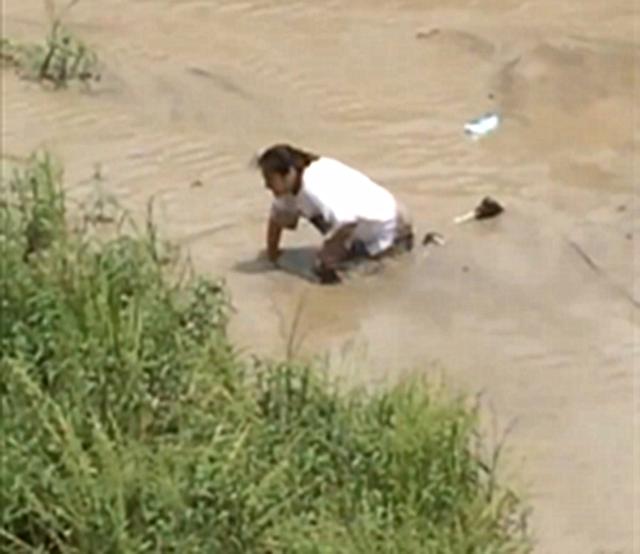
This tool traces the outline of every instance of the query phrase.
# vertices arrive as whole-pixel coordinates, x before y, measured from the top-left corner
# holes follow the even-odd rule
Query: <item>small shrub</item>
[[[61,15],[55,15],[53,5],[50,1],[48,7],[50,22],[48,34],[43,44],[22,44],[3,38],[0,47],[0,58],[3,64],[17,69],[20,75],[25,78],[42,82],[50,82],[57,88],[66,87],[71,81],[78,81],[85,84],[100,80],[99,62],[96,54],[81,40],[64,26],[61,20]],[[77,2],[73,2],[66,8],[68,9]]]

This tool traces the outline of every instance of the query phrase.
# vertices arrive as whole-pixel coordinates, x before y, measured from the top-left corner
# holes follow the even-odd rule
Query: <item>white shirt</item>
[[[363,241],[369,255],[376,255],[393,245],[398,215],[398,205],[392,194],[362,173],[337,160],[325,157],[321,157],[309,165],[303,172],[301,188],[297,194],[284,196],[274,199],[272,206],[272,213],[277,220],[278,215],[293,217],[301,215],[308,219],[320,215],[330,226],[330,233],[346,224],[356,224],[352,239]]]

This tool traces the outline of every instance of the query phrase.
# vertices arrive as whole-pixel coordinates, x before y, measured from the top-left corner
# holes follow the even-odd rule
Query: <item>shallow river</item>
[[[640,10],[634,0],[448,0],[313,0],[83,0],[68,14],[71,27],[94,47],[105,62],[104,78],[91,95],[77,90],[51,93],[3,71],[3,151],[20,156],[37,146],[48,146],[65,161],[71,197],[81,199],[95,193],[89,179],[99,164],[103,191],[139,214],[153,195],[158,222],[169,237],[187,246],[198,269],[228,279],[236,310],[230,332],[246,351],[281,357],[290,349],[300,356],[327,356],[332,372],[351,383],[376,384],[397,380],[413,371],[445,376],[454,387],[483,394],[487,412],[499,430],[514,425],[508,441],[508,472],[531,500],[538,552],[553,554],[633,554],[633,520],[640,527],[640,285],[639,224],[640,145],[634,131],[640,129]],[[249,161],[256,149],[283,140],[344,160],[386,184],[412,211],[419,233],[435,230],[447,237],[446,246],[421,249],[372,275],[356,276],[341,287],[321,288],[289,273],[270,271],[255,257],[262,244],[269,199]],[[9,0],[2,3],[5,35],[27,40],[41,37],[46,30],[43,3],[37,0]],[[507,212],[495,220],[456,227],[451,219],[473,207],[486,194],[503,201]],[[504,120],[496,134],[471,142],[462,132],[464,122],[489,110],[499,110]],[[308,228],[286,238],[290,265],[304,261],[319,238]]]

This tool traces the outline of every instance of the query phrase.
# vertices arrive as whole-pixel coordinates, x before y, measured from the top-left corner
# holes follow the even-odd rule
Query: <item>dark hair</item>
[[[257,163],[264,174],[268,174],[277,173],[283,175],[287,174],[293,166],[300,173],[308,166],[320,157],[316,155],[291,146],[287,144],[279,144],[270,147],[258,156]]]

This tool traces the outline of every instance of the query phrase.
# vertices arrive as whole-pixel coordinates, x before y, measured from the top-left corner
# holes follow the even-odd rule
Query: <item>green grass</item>
[[[21,43],[3,37],[0,42],[0,61],[2,65],[15,68],[21,76],[27,79],[51,83],[56,88],[66,87],[71,82],[78,81],[86,85],[101,78],[98,57],[92,49],[62,23],[62,15],[76,4],[77,0],[71,2],[64,11],[56,16],[54,2],[50,0],[45,3],[49,16],[49,27],[47,35],[42,44]]]
[[[221,282],[198,277],[176,265],[164,263],[153,224],[140,232],[117,232],[102,240],[91,226],[73,230],[66,213],[61,171],[47,154],[37,154],[2,183],[1,232],[0,423],[0,551],[11,553],[297,553],[516,554],[530,551],[523,507],[514,492],[496,484],[495,468],[480,455],[476,412],[465,402],[419,380],[372,394],[338,393],[317,370],[291,361],[242,363],[226,336],[228,299]]]

